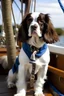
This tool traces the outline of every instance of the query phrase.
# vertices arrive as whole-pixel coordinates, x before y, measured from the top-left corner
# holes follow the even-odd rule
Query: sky
[[[61,8],[60,7],[59,2],[58,4],[58,0],[36,0],[36,12],[41,12],[45,14],[47,14],[48,13],[52,22],[55,28],[56,27],[57,29],[57,27],[64,28],[64,14]],[[12,4],[14,13],[16,24],[20,24],[21,22],[21,14],[19,10],[15,4],[14,2],[13,5]],[[21,5],[19,0],[15,0],[19,7],[21,10]],[[2,19],[1,8],[0,11],[0,24],[2,24]],[[31,9],[30,12],[33,12],[33,7],[29,8]],[[61,1],[64,7],[64,0],[61,0]],[[14,23],[13,17],[12,19],[12,23]],[[0,3],[0,5],[1,5],[1,4]]]

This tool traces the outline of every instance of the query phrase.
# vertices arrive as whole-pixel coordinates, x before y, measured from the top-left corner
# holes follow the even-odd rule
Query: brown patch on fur
[[[44,36],[45,41],[48,43],[53,43],[58,41],[59,40],[57,32],[55,30],[53,25],[49,19],[48,28],[46,34]]]
[[[27,21],[31,14],[30,12],[23,20],[20,26],[18,33],[17,41],[23,42],[27,42],[25,41],[29,39],[28,34],[28,26]]]
[[[40,29],[42,33],[42,37],[45,42],[49,43],[53,43],[57,41],[58,41],[58,36],[54,28],[53,24],[52,24],[48,14],[46,14],[40,13],[37,19],[38,24],[40,25]],[[31,13],[29,13],[24,19],[22,22],[22,23],[19,29],[18,35],[18,39],[17,40],[22,42],[26,42],[29,38],[28,33],[28,29],[30,24],[32,20],[31,15]],[[41,25],[42,25],[42,26],[41,27]],[[44,26],[44,27],[43,28],[43,26]]]

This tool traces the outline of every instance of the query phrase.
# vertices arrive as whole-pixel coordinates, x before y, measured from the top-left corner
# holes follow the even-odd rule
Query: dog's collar
[[[30,49],[33,54],[34,51],[38,51],[40,49],[34,46],[30,45]]]
[[[24,51],[29,58],[29,60],[32,54],[36,49],[37,52],[38,48],[36,48],[36,47],[31,45],[27,43],[23,43],[23,47],[22,45]]]
[[[38,52],[34,55],[38,58],[40,57],[46,52],[47,48],[47,44],[45,42],[44,44],[41,48],[37,48],[33,46],[31,46],[31,45],[27,43],[23,43],[23,49],[26,54],[29,58],[29,60],[31,56],[34,51],[36,50]]]

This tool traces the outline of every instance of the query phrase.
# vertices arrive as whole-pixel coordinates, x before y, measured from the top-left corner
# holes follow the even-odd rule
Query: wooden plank
[[[0,75],[0,82],[6,81],[6,79],[7,75]]]
[[[4,47],[2,48],[0,48],[0,53],[3,53],[7,51],[8,50]]]
[[[16,92],[16,88],[9,89],[7,86],[7,84],[6,79],[7,75],[0,75],[0,96],[13,96]],[[34,90],[35,89],[28,87],[27,92],[27,96],[33,96],[34,92]],[[50,93],[49,88],[48,86],[46,90],[45,88],[44,91],[45,96],[54,96]],[[28,81],[28,85],[29,87],[29,82]]]
[[[0,94],[7,93],[14,93],[12,94],[16,93],[16,88],[9,89],[7,86],[7,82],[5,81],[1,81],[0,84]]]
[[[53,67],[49,65],[49,67],[48,67],[50,72],[51,72],[60,76],[64,78],[64,71],[60,69]]]
[[[3,47],[5,48],[0,48],[0,56],[7,55],[7,48]],[[16,53],[18,56],[20,49],[19,48],[16,48]]]
[[[15,94],[11,93],[2,93],[4,94],[0,94],[0,96],[13,96]]]

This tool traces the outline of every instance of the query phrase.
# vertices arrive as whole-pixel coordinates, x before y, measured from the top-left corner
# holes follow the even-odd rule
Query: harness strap
[[[30,78],[30,86],[33,87],[35,79],[35,72],[36,64],[34,63],[32,63],[32,72]]]

